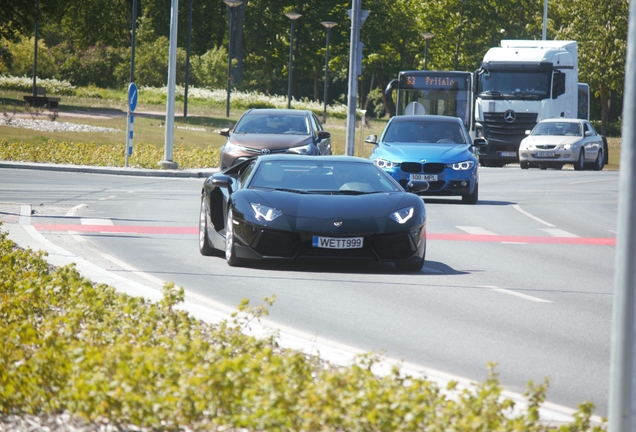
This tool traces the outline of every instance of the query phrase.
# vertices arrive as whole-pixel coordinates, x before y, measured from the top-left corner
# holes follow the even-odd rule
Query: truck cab
[[[515,40],[502,40],[500,47],[491,48],[484,57],[481,67],[475,72],[475,132],[477,136],[485,138],[489,144],[479,149],[480,165],[498,167],[519,161],[519,144],[525,136],[525,131],[533,128],[539,120],[550,118],[577,118],[579,89],[577,42],[573,41]]]

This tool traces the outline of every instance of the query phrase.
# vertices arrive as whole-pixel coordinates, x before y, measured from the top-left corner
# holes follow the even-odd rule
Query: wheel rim
[[[232,259],[233,241],[233,231],[232,212],[230,209],[228,212],[226,232],[226,249],[225,247],[226,260],[228,261]]]
[[[199,230],[199,245],[201,250],[205,245],[206,231],[205,233],[206,227],[206,223],[205,204],[203,200],[201,202]]]

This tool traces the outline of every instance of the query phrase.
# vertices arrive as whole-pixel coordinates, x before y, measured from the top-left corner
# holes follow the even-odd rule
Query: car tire
[[[202,195],[201,200],[199,223],[199,250],[202,255],[207,256],[211,256],[215,254],[215,249],[210,246],[209,240],[207,232],[208,225],[207,224],[207,213],[205,203],[205,199]]]
[[[558,163],[553,166],[553,168],[556,170],[562,170],[563,166],[563,164],[562,163]]]
[[[539,169],[542,170],[547,170],[548,166],[544,163],[540,163],[539,165]]]
[[[236,257],[235,250],[235,245],[234,226],[232,220],[232,209],[228,210],[226,231],[225,238],[225,256],[227,264],[232,267],[241,265],[241,260]]]
[[[421,259],[419,257],[418,259],[404,262],[396,262],[394,263],[397,270],[402,271],[409,272],[413,272],[420,271],[424,265],[425,259],[423,256]]]
[[[603,148],[600,148],[598,152],[597,157],[593,165],[593,170],[597,171],[601,171],[604,167],[605,163],[605,156]]]
[[[467,204],[476,204],[478,200],[478,183],[475,183],[475,186],[473,192],[474,193],[462,195],[462,203]]]
[[[577,162],[574,163],[574,170],[581,171],[579,170],[584,170],[585,166],[585,154],[584,149],[581,149],[579,155]]]
[[[527,162],[520,162],[520,168],[525,170],[529,169],[529,163]]]

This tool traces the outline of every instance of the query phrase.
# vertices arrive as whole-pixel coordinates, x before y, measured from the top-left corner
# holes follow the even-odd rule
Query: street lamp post
[[[326,112],[328,92],[328,76],[329,52],[330,34],[331,28],[337,25],[335,22],[328,21],[324,21],[320,23],[327,29],[326,42],[326,49],[325,72],[324,86],[323,109],[323,124],[327,123],[326,122]]]
[[[425,53],[424,66],[424,70],[428,70],[427,68],[428,48],[428,44],[430,39],[434,38],[434,34],[433,34],[429,32],[424,32],[420,34],[424,39],[425,41]]]
[[[232,62],[232,37],[234,22],[234,12],[235,8],[243,3],[243,1],[237,0],[223,0],[228,7],[229,18],[228,47],[228,70],[227,89],[226,112],[226,117],[229,117],[230,113],[230,104],[231,84]]]
[[[287,108],[290,109],[291,107],[292,79],[293,57],[294,26],[295,21],[303,15],[293,12],[292,12],[284,14],[291,20],[290,46],[289,62],[288,73],[288,99]]]

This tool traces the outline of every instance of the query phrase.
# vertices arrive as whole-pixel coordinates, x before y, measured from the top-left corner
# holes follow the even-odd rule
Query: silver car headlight
[[[251,203],[251,206],[255,213],[255,216],[257,220],[273,221],[275,219],[283,215],[283,214],[280,210],[267,206],[263,205],[259,203]]]
[[[306,144],[306,145],[295,147],[289,148],[286,153],[303,154],[310,154],[312,151],[312,144]]]
[[[389,215],[390,218],[401,224],[407,223],[406,222],[410,219],[411,219],[414,213],[414,207],[407,207],[394,212]]]
[[[462,162],[454,163],[448,165],[454,170],[461,171],[465,170],[469,170],[473,168],[474,166],[474,162],[472,161],[464,161]]]
[[[400,166],[400,163],[398,163],[382,159],[374,159],[373,161],[375,165],[381,168],[386,169],[395,168]]]
[[[579,146],[579,144],[578,143],[575,143],[571,144],[566,144],[563,146],[564,150],[576,150]]]

